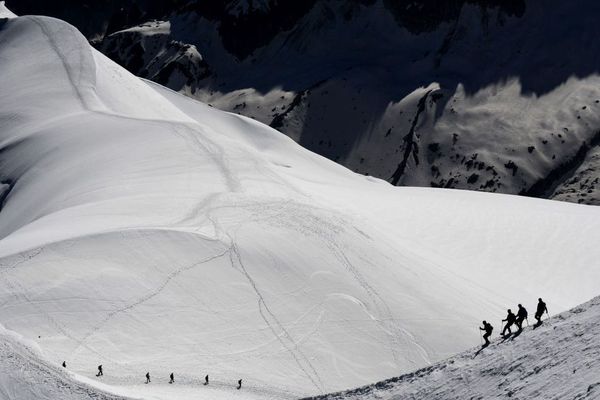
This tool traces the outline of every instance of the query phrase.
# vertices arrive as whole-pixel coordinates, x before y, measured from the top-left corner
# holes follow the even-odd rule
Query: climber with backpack
[[[523,322],[527,319],[528,314],[526,309],[520,304],[518,304],[518,310],[515,323],[518,328],[518,331],[522,331],[522,326]]]
[[[545,311],[548,315],[548,312],[547,307],[545,301],[544,303],[541,297],[540,299],[539,297],[536,311],[535,318],[537,322],[536,326],[538,326],[542,323],[541,319]]]
[[[483,336],[484,341],[485,339],[485,344],[482,346],[484,347],[488,346],[490,344],[489,337],[491,336],[493,329],[492,325],[488,323],[488,322],[484,320],[483,323],[483,327],[478,328],[485,332]]]
[[[506,338],[506,337],[511,335],[512,333],[510,327],[514,324],[516,320],[516,317],[509,308],[507,311],[508,313],[506,319],[503,319],[502,322],[506,322],[506,324],[502,332],[502,336]],[[508,334],[505,333],[508,331]]]

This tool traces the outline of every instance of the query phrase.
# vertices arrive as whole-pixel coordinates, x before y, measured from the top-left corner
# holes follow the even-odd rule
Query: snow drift
[[[547,296],[550,310],[561,311],[593,297],[597,293],[600,225],[600,212],[597,208],[507,196],[430,189],[396,188],[378,179],[361,176],[304,149],[285,136],[258,122],[214,109],[131,75],[89,46],[83,36],[67,23],[49,18],[28,16],[0,20],[0,181],[3,185],[0,218],[0,323],[39,344],[45,356],[57,364],[65,360],[73,372],[91,378],[98,364],[104,364],[103,383],[118,387],[119,394],[160,398],[293,398],[349,388],[418,368],[467,348],[478,340],[474,326],[484,318],[500,318],[506,306]],[[153,385],[142,385],[147,370],[153,375]],[[175,372],[176,385],[166,385],[169,372]],[[201,385],[204,374],[211,374],[211,386]],[[243,391],[234,390],[236,381],[244,378]]]

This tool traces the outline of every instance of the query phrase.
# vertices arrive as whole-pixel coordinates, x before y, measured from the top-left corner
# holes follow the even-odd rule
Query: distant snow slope
[[[349,391],[311,399],[365,400],[369,399],[390,400],[429,399],[433,400],[474,399],[595,399],[600,398],[600,378],[597,373],[600,368],[600,344],[597,339],[600,334],[600,297],[590,301],[551,319],[535,330],[527,328],[518,336],[503,342],[497,340],[478,354],[474,349],[421,370],[382,382]]]
[[[394,187],[378,179],[361,176],[304,149],[279,132],[253,120],[223,112],[137,78],[91,48],[81,34],[63,21],[42,17],[22,17],[0,20],[0,176],[2,203],[0,217],[0,324],[38,343],[47,358],[58,363],[65,359],[73,372],[92,379],[97,364],[104,364],[105,377],[98,379],[126,396],[166,399],[294,398],[350,388],[422,367],[471,346],[478,338],[474,326],[483,318],[500,319],[506,306],[547,296],[551,311],[564,310],[597,295],[600,224],[600,209],[525,198],[456,191]],[[142,384],[147,370],[154,377],[150,385]],[[176,385],[167,384],[168,373],[175,372]],[[212,377],[209,387],[201,385],[205,373]],[[243,389],[234,390],[239,378],[244,380]]]

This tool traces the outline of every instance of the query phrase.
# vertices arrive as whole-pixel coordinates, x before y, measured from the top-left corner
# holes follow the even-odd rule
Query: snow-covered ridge
[[[5,3],[4,1],[0,1],[0,18],[13,18],[17,16],[9,10],[5,5]]]
[[[79,31],[59,20],[41,17],[20,17],[2,21],[0,30],[0,176],[3,198],[0,218],[0,323],[39,344],[48,360],[67,361],[70,370],[92,380],[96,365],[104,364],[105,375],[100,381],[134,397],[173,398],[294,398],[346,389],[410,371],[470,347],[478,339],[473,327],[483,318],[500,317],[506,305],[546,297],[551,310],[565,310],[596,295],[600,271],[592,267],[599,258],[600,209],[510,196],[414,188],[396,188],[380,180],[356,174],[295,144],[291,139],[256,121],[218,110],[135,77],[90,47]],[[151,385],[142,384],[146,370],[156,377]],[[177,384],[169,386],[164,378],[174,371]],[[201,385],[204,374],[211,374],[211,386]],[[235,390],[235,381],[244,379],[244,390]]]
[[[579,399],[600,397],[600,380],[597,375],[600,364],[600,344],[597,339],[600,334],[600,296],[544,322],[542,326],[535,329],[528,327],[519,335],[505,341],[497,340],[481,351],[474,349],[415,372],[367,386],[345,392],[309,398],[313,400],[321,400],[414,399],[449,400],[471,398],[498,399],[502,398],[537,399]]]

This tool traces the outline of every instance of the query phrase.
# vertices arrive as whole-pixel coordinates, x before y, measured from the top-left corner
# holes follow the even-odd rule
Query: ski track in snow
[[[212,140],[208,146],[201,142],[199,135],[196,134],[195,129],[183,124],[178,126],[186,132],[183,132],[175,126],[172,131],[188,142],[192,148],[199,152],[200,156],[208,155],[220,169],[223,177],[230,192],[236,192],[241,190],[241,185],[228,168],[226,162],[224,149],[219,146]],[[94,109],[83,93],[79,88],[78,83],[74,78],[74,71],[72,71],[67,56],[63,54],[61,48],[53,39],[51,34],[42,19],[34,17],[24,17],[38,25],[62,64],[67,77],[84,110],[94,112],[103,115],[132,120],[144,121],[149,122],[164,123],[163,121],[129,117],[109,112]],[[88,64],[95,66],[90,50],[89,56],[92,61]],[[91,71],[87,71],[92,77],[95,76],[95,70]],[[82,76],[84,71],[79,71],[77,76]],[[90,86],[95,88],[95,81],[92,81]],[[174,123],[169,121],[169,127],[173,127]],[[209,146],[214,147],[215,151],[211,151]],[[206,141],[207,135],[202,135]]]
[[[229,252],[229,248],[222,253],[209,257],[194,264],[180,268],[179,268],[167,275],[161,285],[157,287],[146,295],[121,308],[116,309],[108,313],[105,318],[96,325],[78,341],[78,346],[73,351],[73,355],[76,356],[81,348],[85,346],[85,342],[92,336],[98,333],[103,326],[109,322],[112,318],[121,313],[127,312],[138,306],[159,295],[166,286],[174,279],[180,275],[199,266],[224,256]]]
[[[66,55],[64,55],[59,44],[54,41],[53,37],[43,19],[36,17],[24,17],[36,24],[40,29],[51,47],[61,62],[72,89],[79,100],[83,108],[87,110],[91,110],[91,106],[86,99],[83,93],[77,84],[82,82],[76,82],[73,76],[73,73]],[[91,76],[95,76],[95,70],[89,71]],[[94,67],[94,62],[88,63],[90,67]],[[82,70],[79,71],[79,77],[83,74]]]
[[[2,278],[8,288],[10,288],[14,296],[22,298],[27,303],[32,305],[37,311],[41,315],[59,332],[70,339],[79,344],[79,346],[84,347],[91,352],[116,364],[120,364],[119,362],[107,357],[84,343],[73,334],[62,324],[46,312],[40,307],[38,302],[33,301],[27,294],[28,290],[15,280],[11,280],[3,270]],[[37,254],[41,254],[40,250]]]
[[[388,305],[372,286],[364,279],[348,258],[346,253],[334,239],[334,232],[326,232],[323,227],[331,225],[328,221],[323,221],[308,211],[307,206],[286,202],[284,211],[268,218],[274,219],[303,234],[307,231],[318,236],[327,245],[331,252],[344,268],[362,288],[373,304],[379,315],[375,315],[361,302],[362,307],[367,315],[380,326],[381,330],[387,334],[390,339],[388,347],[390,354],[398,361],[397,349],[406,347],[406,341],[415,346],[426,363],[430,363],[429,354],[416,340],[412,334],[402,327],[392,315]],[[416,360],[410,358],[411,362],[417,364]],[[340,220],[336,224],[344,225]],[[304,221],[299,224],[293,222]],[[261,296],[261,302],[265,303]],[[264,217],[260,219],[267,220]],[[297,207],[289,207],[293,205]],[[310,225],[307,221],[311,221]]]
[[[231,257],[231,263],[233,268],[239,270],[245,275],[258,297],[258,301],[259,311],[263,319],[273,333],[273,334],[290,353],[303,373],[308,377],[316,388],[322,392],[324,391],[324,386],[316,370],[309,360],[298,347],[297,343],[270,309],[255,282],[248,272],[243,263],[241,257],[233,239],[232,238]],[[269,320],[269,316],[282,333],[280,335]],[[236,261],[239,266],[239,269],[235,267]],[[307,366],[310,371],[307,370]]]
[[[258,304],[259,312],[264,321],[272,332],[274,336],[288,351],[295,361],[299,368],[312,383],[321,393],[325,391],[325,387],[319,375],[307,356],[302,351],[298,346],[299,341],[294,339],[284,326],[269,307],[258,287],[256,282],[245,267],[235,240],[230,234],[226,233],[216,221],[208,215],[215,228],[215,232],[220,232],[224,234],[228,237],[230,244],[229,251],[231,266],[243,274],[251,285],[258,298]],[[237,264],[240,268],[235,268]],[[277,333],[279,329],[282,333]]]
[[[297,223],[289,222],[288,227],[297,231],[305,235],[307,231],[319,237],[327,246],[338,261],[360,286],[371,301],[377,311],[383,317],[373,315],[363,303],[364,310],[370,317],[374,321],[379,325],[381,330],[389,336],[390,342],[388,349],[396,361],[398,361],[397,348],[403,348],[403,339],[417,346],[424,360],[428,363],[430,362],[427,352],[415,339],[408,331],[400,326],[393,317],[389,307],[379,294],[366,280],[348,258],[345,251],[334,239],[335,235],[334,231],[327,232],[325,227],[334,225],[341,226],[346,225],[341,220],[331,223],[327,221],[320,220],[316,215],[309,212],[307,206],[296,205],[293,209],[286,209],[284,213],[280,213],[279,216],[286,216],[288,221],[292,219]],[[410,362],[416,362],[414,359]],[[311,221],[310,225],[307,221]]]

